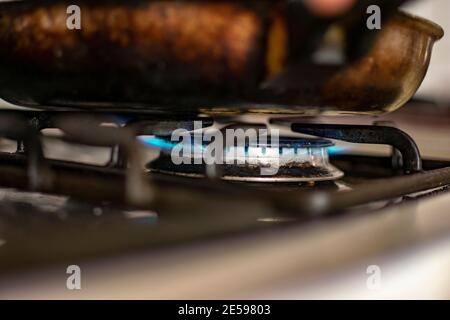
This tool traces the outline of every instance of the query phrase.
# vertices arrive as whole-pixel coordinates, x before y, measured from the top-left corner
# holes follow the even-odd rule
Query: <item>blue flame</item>
[[[340,155],[346,153],[346,152],[348,148],[342,146],[338,146],[334,145],[336,146],[327,147],[328,153],[331,156],[336,155]]]
[[[153,148],[157,148],[163,150],[170,150],[182,142],[173,142],[169,140],[162,138],[151,136],[139,136],[137,140],[144,144]],[[191,146],[196,150],[206,150],[206,146],[195,144]]]
[[[157,148],[165,150],[170,150],[174,148],[179,142],[173,142],[169,140],[163,138],[152,136],[139,136],[138,141],[144,144],[154,148]],[[337,145],[329,147],[327,149],[329,156],[345,154],[348,150],[348,147],[340,146],[335,146]],[[202,150],[206,146],[201,146]],[[247,147],[245,151],[248,151]]]
[[[139,136],[137,140],[146,145],[154,148],[158,148],[164,150],[170,150],[172,149],[180,143],[183,143],[181,142],[174,142],[163,138],[152,136]],[[206,150],[206,146],[201,144],[197,144],[193,143],[192,147],[195,150]],[[193,139],[191,140],[194,142]]]
[[[171,149],[177,145],[178,144],[165,139],[153,136],[138,136],[138,141],[142,143],[151,147],[163,149]]]

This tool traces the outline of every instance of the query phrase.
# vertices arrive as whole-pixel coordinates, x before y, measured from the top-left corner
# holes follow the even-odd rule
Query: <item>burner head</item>
[[[161,139],[155,144],[165,146],[161,151],[159,158],[149,163],[147,167],[150,172],[154,172],[189,177],[199,178],[206,177],[211,170],[216,174],[219,173],[222,180],[249,182],[304,182],[336,180],[343,176],[342,172],[330,164],[328,151],[334,144],[329,140],[313,138],[294,138],[282,137],[276,142],[272,142],[268,138],[268,142],[246,143],[242,145],[225,146],[223,152],[223,164],[213,165],[207,165],[203,159],[203,152],[207,144],[191,143],[192,151],[190,155],[180,157],[171,153],[175,145],[171,145],[169,139]],[[270,174],[263,174],[264,169],[276,169]]]

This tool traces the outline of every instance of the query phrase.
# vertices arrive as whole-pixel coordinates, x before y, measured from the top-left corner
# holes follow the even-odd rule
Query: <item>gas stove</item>
[[[402,11],[408,0],[348,1],[348,10],[328,15],[317,1],[149,1],[78,1],[77,5],[64,1],[0,1],[0,97],[11,105],[0,105],[0,298],[152,298],[156,299],[275,298],[449,298],[450,240],[450,168],[448,95],[444,91],[437,95],[418,91],[430,66],[431,73],[440,67],[431,59],[434,45],[445,35],[442,26]],[[432,9],[446,12],[435,4]],[[324,1],[330,8],[335,1]]]
[[[149,297],[178,297],[205,297],[207,279],[222,279],[219,297],[233,296],[241,285],[245,287],[243,297],[261,297],[261,284],[276,280],[269,273],[284,270],[289,261],[296,267],[283,275],[311,280],[333,267],[338,270],[345,266],[427,243],[448,233],[450,227],[445,202],[448,206],[450,179],[450,157],[422,157],[413,138],[397,127],[416,128],[413,120],[408,123],[408,112],[369,124],[356,123],[345,118],[324,121],[320,119],[267,117],[253,124],[244,118],[219,120],[203,116],[188,120],[137,113],[114,113],[2,111],[0,127],[3,140],[1,155],[0,277],[5,284],[0,291],[0,296],[35,297],[44,282],[51,284],[45,296],[106,297]],[[233,146],[235,153],[224,147],[224,164],[207,164],[203,161],[174,165],[169,153],[176,146],[168,137],[179,128],[191,133],[201,121],[203,131],[216,127],[223,131],[227,128],[278,128],[283,133],[278,140],[252,143],[247,140]],[[65,292],[56,279],[65,273],[55,271],[71,264],[81,265],[97,276],[104,270],[119,272],[116,261],[129,277],[146,266],[150,279],[173,277],[183,283],[179,292],[170,291],[170,283],[149,283],[133,292],[112,292],[106,288],[120,286],[120,280],[93,281],[91,288],[79,293]],[[259,280],[225,285],[220,270],[209,270],[212,257],[232,265],[229,275],[236,279],[252,264],[266,256],[278,257],[283,256],[264,272],[259,270]],[[445,204],[414,223],[417,213],[415,207],[437,202]],[[277,174],[261,176],[260,168],[271,162],[278,158]],[[348,229],[348,235],[337,236],[333,251],[329,242],[331,236]],[[186,277],[203,272],[198,283],[186,283]],[[312,253],[324,240],[323,253]],[[372,237],[359,233],[363,230],[374,232]],[[372,153],[381,145],[386,147],[377,154]],[[245,156],[239,162],[236,153]],[[205,148],[201,141],[197,148]],[[189,146],[196,148],[194,140]]]

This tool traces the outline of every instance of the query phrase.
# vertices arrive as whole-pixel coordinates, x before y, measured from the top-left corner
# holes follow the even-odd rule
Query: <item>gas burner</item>
[[[172,155],[173,148],[162,149],[159,158],[149,163],[146,168],[151,172],[196,178],[204,178],[208,176],[220,176],[222,180],[242,182],[312,182],[337,180],[343,176],[342,172],[330,164],[328,150],[335,145],[329,139],[282,137],[276,142],[265,142],[251,143],[247,141],[244,146],[233,146],[224,148],[223,165],[207,165],[203,160],[201,151],[205,146],[192,143],[193,154],[187,157],[178,158],[177,164],[183,160],[181,164],[176,165],[173,160]]]

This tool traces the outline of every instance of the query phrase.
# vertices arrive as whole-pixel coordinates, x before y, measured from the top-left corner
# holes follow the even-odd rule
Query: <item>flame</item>
[[[165,139],[153,136],[140,136],[137,138],[139,142],[143,143],[143,144],[151,147],[156,148],[167,150],[169,150],[173,148],[173,147],[177,145],[178,144]]]
[[[339,155],[343,154],[347,152],[349,148],[348,147],[340,146],[335,146],[337,145],[329,147],[327,149],[329,156],[338,155]]]

